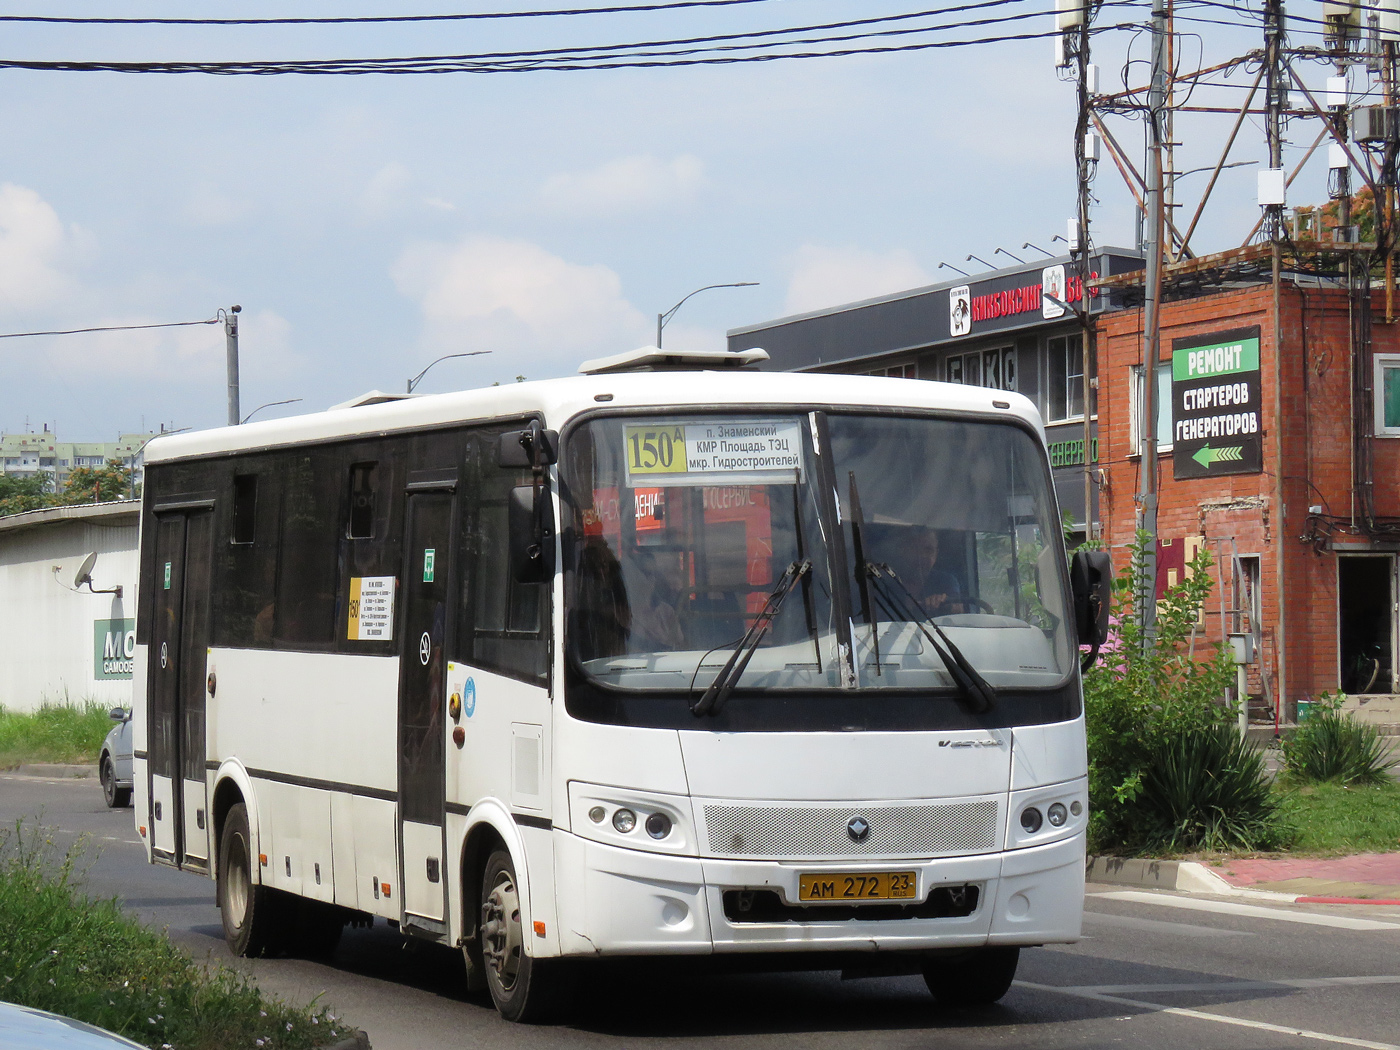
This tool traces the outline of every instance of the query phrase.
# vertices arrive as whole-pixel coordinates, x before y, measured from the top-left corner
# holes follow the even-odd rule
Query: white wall
[[[15,711],[34,710],[46,701],[79,703],[90,699],[106,706],[131,704],[132,685],[129,677],[100,680],[96,675],[94,621],[134,619],[139,568],[137,502],[57,508],[0,519],[0,705]],[[122,585],[122,595],[75,593],[71,588],[75,571],[89,551],[98,553],[92,584],[99,589]]]

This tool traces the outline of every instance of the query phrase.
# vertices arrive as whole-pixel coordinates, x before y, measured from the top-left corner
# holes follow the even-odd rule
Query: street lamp
[[[491,353],[490,349],[478,351],[467,352],[445,355],[431,362],[415,376],[407,381],[407,393],[412,394],[416,387],[428,371],[434,366],[444,360],[482,355]]]
[[[708,285],[697,289],[688,294],[666,312],[657,314],[656,348],[661,349],[663,329],[683,304],[691,297],[703,291],[718,288],[727,288],[757,286],[759,282],[745,282],[724,283]]]
[[[240,425],[245,424],[256,414],[266,408],[282,405],[301,402],[303,398],[297,398],[267,403],[262,405],[252,411],[242,418]]]

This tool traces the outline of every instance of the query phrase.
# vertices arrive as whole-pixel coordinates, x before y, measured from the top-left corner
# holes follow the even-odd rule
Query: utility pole
[[[1271,240],[1272,334],[1274,369],[1272,408],[1277,456],[1274,483],[1274,501],[1275,517],[1273,535],[1276,563],[1277,630],[1275,644],[1278,678],[1275,700],[1281,715],[1294,718],[1294,711],[1287,709],[1286,644],[1285,552],[1287,531],[1283,482],[1286,473],[1283,450],[1282,400],[1283,366],[1281,311],[1281,280],[1282,240],[1285,234],[1284,202],[1267,205],[1265,231]],[[1287,105],[1287,89],[1282,66],[1283,56],[1284,0],[1266,0],[1264,11],[1267,121],[1266,130],[1270,170],[1282,176],[1282,114]],[[1241,705],[1247,707],[1248,697],[1240,696]]]
[[[1160,350],[1160,303],[1162,286],[1163,240],[1163,149],[1167,111],[1168,33],[1166,0],[1153,0],[1151,19],[1152,62],[1147,115],[1148,148],[1146,188],[1145,272],[1140,437],[1140,481],[1138,497],[1138,530],[1146,536],[1137,589],[1139,618],[1143,631],[1143,648],[1150,651],[1155,643],[1157,552],[1158,456],[1156,371]]]
[[[224,316],[224,324],[226,339],[228,426],[238,426],[241,422],[240,407],[239,353],[238,315],[241,311],[241,305],[233,305]]]
[[[1077,272],[1080,282],[1081,355],[1083,426],[1083,491],[1086,541],[1094,539],[1094,486],[1092,410],[1097,371],[1094,349],[1089,284],[1091,278],[1092,252],[1090,232],[1090,184],[1097,161],[1097,150],[1090,152],[1090,96],[1097,91],[1096,77],[1090,62],[1090,30],[1091,8],[1085,3],[1082,20],[1073,35],[1076,39],[1078,112],[1075,146],[1077,181],[1077,206],[1076,217],[1078,236],[1070,247],[1072,256],[1077,255],[1070,272]]]

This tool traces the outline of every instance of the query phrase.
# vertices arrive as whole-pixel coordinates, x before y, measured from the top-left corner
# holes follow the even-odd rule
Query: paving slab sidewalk
[[[1299,903],[1400,904],[1400,851],[1324,858],[1271,857],[1202,862],[1090,857],[1085,872],[1087,881],[1191,892],[1234,894],[1294,900]]]

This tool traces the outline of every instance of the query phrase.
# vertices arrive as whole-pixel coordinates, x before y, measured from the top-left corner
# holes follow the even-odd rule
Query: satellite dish
[[[78,588],[85,584],[91,586],[92,578],[91,574],[97,559],[97,552],[92,552],[86,556],[77,571],[74,580],[74,587]]]

